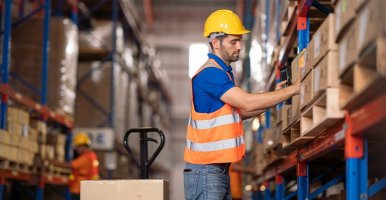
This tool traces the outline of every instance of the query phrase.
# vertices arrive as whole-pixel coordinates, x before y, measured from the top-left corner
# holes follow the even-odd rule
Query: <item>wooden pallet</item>
[[[364,49],[359,57],[358,63],[351,69],[350,69],[342,76],[339,88],[341,94],[340,101],[340,107],[344,109],[352,110],[356,109],[367,102],[385,93],[386,93],[386,35],[380,37],[375,41],[369,45],[366,49]]]
[[[20,172],[26,172],[31,173],[33,170],[32,166],[30,166],[27,164],[14,161],[6,159],[4,159],[0,158],[0,167],[1,169],[5,169],[12,170]]]
[[[298,147],[302,146],[307,143],[314,139],[314,137],[302,136],[300,134],[300,121],[301,119],[299,118],[288,128],[282,132],[283,139],[282,142],[283,147],[282,148],[283,151],[287,151],[292,149],[296,149]]]
[[[300,123],[300,136],[314,137],[319,135],[325,130],[329,128],[336,123],[344,118],[344,112],[340,110],[338,105],[339,99],[339,88],[327,88],[321,96],[306,110],[301,114]]]

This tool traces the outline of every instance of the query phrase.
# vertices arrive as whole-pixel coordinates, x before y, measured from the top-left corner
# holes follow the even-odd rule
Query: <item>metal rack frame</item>
[[[12,24],[11,11],[12,0],[4,0],[4,11],[3,15],[4,29],[2,32],[3,36],[2,63],[1,67],[2,73],[2,82],[0,86],[1,100],[0,123],[0,129],[6,129],[8,100],[10,99],[19,104],[39,114],[43,121],[51,120],[52,121],[63,126],[67,130],[66,151],[65,150],[66,160],[70,159],[71,140],[73,125],[73,118],[58,113],[51,109],[47,105],[47,94],[48,66],[49,46],[50,28],[51,6],[51,0],[46,0],[37,7],[36,9],[24,16],[24,1],[20,1],[19,14],[20,19]],[[9,83],[9,76],[11,32],[13,27],[17,26],[28,20],[44,9],[44,23],[42,57],[42,87],[40,91],[40,95],[41,99],[39,103],[14,90]],[[17,172],[10,169],[8,170],[2,169],[0,172],[0,200],[3,199],[5,190],[4,189],[7,179],[19,181],[30,181],[35,179],[31,174],[23,172]],[[68,181],[60,177],[52,176],[43,174],[38,177],[38,183],[35,195],[36,200],[42,200],[43,198],[45,184],[60,185],[66,186]],[[70,198],[68,188],[66,194],[66,199]],[[77,13],[73,12],[73,18],[76,19]]]
[[[271,181],[275,180],[275,199],[291,199],[295,196],[299,199],[313,199],[325,191],[330,187],[340,182],[346,181],[346,193],[347,199],[353,200],[366,199],[380,191],[386,187],[386,176],[376,183],[368,187],[368,155],[366,135],[368,130],[377,126],[386,121],[386,104],[386,94],[377,98],[353,112],[347,112],[345,120],[326,130],[323,138],[319,138],[313,141],[306,146],[299,148],[288,155],[280,165],[263,173],[256,181],[258,185],[265,186],[265,191],[254,194],[255,199],[273,199],[269,186]],[[295,41],[295,30],[297,30],[298,40],[298,54],[304,48],[306,48],[309,42],[310,24],[309,14],[310,6],[314,6],[324,13],[330,12],[329,9],[324,7],[315,0],[298,0],[297,13],[291,19],[292,23],[289,34],[280,50],[279,58],[275,65],[275,69],[270,79],[270,83],[279,78],[276,71],[282,67],[287,59],[287,55]],[[309,172],[310,168],[308,162],[313,159],[317,158],[326,153],[334,150],[340,147],[344,147],[346,171],[345,173],[330,180],[313,192],[309,193]],[[283,173],[296,169],[296,173],[298,188],[296,192],[285,194]],[[325,177],[321,175],[314,180]]]

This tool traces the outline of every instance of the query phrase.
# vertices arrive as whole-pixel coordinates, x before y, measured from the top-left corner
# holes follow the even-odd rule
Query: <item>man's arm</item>
[[[234,87],[230,89],[221,96],[221,100],[226,103],[232,106],[248,112],[263,110],[267,108],[272,107],[285,100],[299,93],[300,89],[300,80],[298,79],[294,84],[290,86],[283,89],[270,92],[251,94],[246,92],[240,88]]]
[[[54,165],[55,166],[64,168],[71,169],[72,167],[70,162],[62,162],[54,160],[50,160],[50,163]]]
[[[255,117],[260,114],[264,112],[265,110],[249,111],[250,112],[241,109],[240,112],[242,119],[245,120],[250,118]]]

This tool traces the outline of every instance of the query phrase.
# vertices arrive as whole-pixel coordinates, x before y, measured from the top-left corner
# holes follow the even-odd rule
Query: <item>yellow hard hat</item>
[[[240,35],[245,34],[250,32],[251,31],[245,29],[240,19],[233,11],[229,10],[221,9],[223,10],[218,10],[212,13],[207,19],[205,23],[204,29],[203,36],[207,37],[212,33],[222,33],[236,35]]]
[[[74,144],[75,146],[84,145],[90,145],[91,143],[91,141],[87,133],[81,132],[82,133],[77,133],[75,136],[74,140]]]

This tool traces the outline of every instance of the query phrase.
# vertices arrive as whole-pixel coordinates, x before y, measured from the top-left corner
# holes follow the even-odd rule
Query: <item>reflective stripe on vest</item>
[[[189,124],[195,129],[207,129],[223,125],[231,124],[237,122],[241,122],[241,120],[239,114],[234,110],[233,109],[233,113],[228,115],[220,116],[212,119],[206,120],[192,120],[191,116],[189,119]]]
[[[195,143],[189,140],[186,141],[186,148],[193,151],[202,152],[206,152],[215,151],[233,148],[241,146],[244,142],[243,136],[240,136],[240,137],[229,139],[212,142],[204,143]]]

